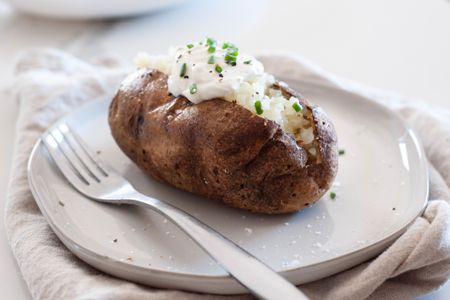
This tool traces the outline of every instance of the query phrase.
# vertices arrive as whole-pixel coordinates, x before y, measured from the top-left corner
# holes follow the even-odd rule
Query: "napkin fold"
[[[16,77],[12,92],[21,107],[17,121],[15,151],[5,213],[5,224],[10,244],[24,278],[34,299],[219,299],[251,299],[250,295],[229,296],[209,295],[180,291],[161,290],[125,281],[100,272],[81,261],[68,251],[51,230],[38,208],[28,186],[27,173],[27,161],[34,144],[42,132],[60,117],[86,102],[112,94],[130,66],[114,58],[105,56],[93,61],[87,62],[60,51],[52,49],[35,49],[20,54],[16,66]],[[279,52],[265,52],[258,56],[269,72],[282,79],[307,81],[335,87],[359,94],[373,101],[380,102],[401,114],[415,129],[423,143],[430,167],[430,200],[424,213],[413,222],[402,236],[378,257],[341,273],[301,286],[302,290],[312,299],[410,299],[436,289],[446,282],[450,275],[450,111],[433,109],[423,102],[404,98],[398,95],[378,90],[336,77],[322,70],[310,62],[297,56]]]

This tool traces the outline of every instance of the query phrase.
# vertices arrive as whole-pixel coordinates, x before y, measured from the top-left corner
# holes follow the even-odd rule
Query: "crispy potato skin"
[[[307,151],[297,144],[292,136],[284,132],[275,122],[259,117],[239,105],[219,99],[208,100],[194,105],[183,97],[175,97],[169,94],[167,86],[167,76],[159,71],[143,69],[135,72],[125,79],[111,103],[109,113],[109,123],[113,137],[123,152],[135,162],[139,167],[152,177],[181,189],[213,199],[221,200],[227,205],[256,212],[272,214],[293,212],[309,206],[321,197],[329,188],[337,172],[337,139],[333,125],[321,109],[312,106],[297,93],[280,82],[279,87],[285,93],[297,96],[304,107],[310,110],[314,120],[316,137],[320,150],[319,162],[309,162]]]

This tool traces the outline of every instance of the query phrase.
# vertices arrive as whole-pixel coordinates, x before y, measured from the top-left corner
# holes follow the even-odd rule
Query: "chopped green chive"
[[[260,100],[259,100],[255,102],[255,109],[257,114],[260,115],[263,113],[262,104]]]
[[[215,40],[212,38],[207,38],[207,42],[206,40],[207,45],[211,46],[215,46],[216,44],[216,40]]]
[[[185,63],[183,63],[183,64],[180,71],[180,77],[184,77],[186,73],[187,68],[187,64]]]
[[[195,46],[192,44],[188,44],[187,47],[189,49],[193,48]]]
[[[236,56],[230,55],[232,54],[227,53],[225,56],[225,60],[228,61],[236,61]]]
[[[332,200],[334,200],[336,197],[336,193],[332,191],[331,191],[329,195]]]
[[[222,49],[226,49],[233,46],[231,43],[225,42],[224,44],[223,42]]]
[[[217,73],[221,73],[223,69],[222,68],[220,65],[216,64],[215,69],[215,70]]]
[[[208,49],[208,53],[214,53],[216,50],[217,49],[213,46],[210,46]]]
[[[230,48],[228,52],[228,54],[233,56],[237,56],[239,51],[237,48]]]
[[[208,60],[208,64],[214,64],[215,60],[214,56],[212,56],[214,55],[210,56]]]
[[[225,56],[225,60],[227,64],[234,65],[236,65],[236,56],[231,55],[227,53]]]
[[[338,154],[340,155],[344,155],[345,153],[345,149],[339,149]]]
[[[246,60],[248,61],[244,61],[244,64],[250,64],[251,62],[251,60]]]
[[[190,94],[194,94],[197,93],[197,87],[196,83],[193,83],[190,88]]]
[[[236,65],[237,55],[238,57],[239,52],[238,48],[234,47],[228,47],[227,49],[227,53],[226,53],[224,58],[225,58],[226,63],[231,65],[234,66]]]
[[[299,112],[303,109],[302,108],[298,102],[296,102],[292,105],[293,109],[297,112]]]

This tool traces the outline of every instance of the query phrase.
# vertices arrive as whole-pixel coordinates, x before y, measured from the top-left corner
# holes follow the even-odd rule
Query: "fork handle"
[[[142,194],[136,193],[121,202],[125,203],[142,205],[149,207],[169,219],[187,234],[205,251],[221,265],[231,275],[254,295],[262,299],[284,299],[288,300],[293,299],[308,299],[301,291],[280,275],[246,251],[199,220],[185,212],[173,206]]]

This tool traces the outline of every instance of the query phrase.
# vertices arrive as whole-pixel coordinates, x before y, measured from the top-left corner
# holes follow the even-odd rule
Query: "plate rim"
[[[331,90],[335,90],[349,94],[358,98],[362,101],[366,101],[380,109],[384,112],[395,117],[414,139],[415,148],[420,158],[420,165],[423,169],[425,180],[424,193],[421,209],[412,217],[403,223],[398,229],[383,236],[368,245],[364,245],[344,254],[321,261],[298,267],[293,267],[277,272],[282,276],[288,278],[292,276],[297,272],[319,267],[325,265],[369,252],[381,246],[383,248],[370,257],[374,257],[388,248],[392,242],[396,240],[423,212],[427,206],[429,193],[429,179],[428,166],[423,145],[416,132],[401,116],[397,111],[389,109],[388,107],[363,95],[337,87],[315,82],[305,81],[306,85],[325,88]],[[66,243],[71,243],[76,246],[77,250],[81,250],[84,255],[90,256],[100,260],[105,260],[106,257],[93,251],[74,241],[70,236],[62,232],[52,220],[41,202],[40,196],[33,177],[32,164],[36,156],[37,149],[42,146],[42,141],[40,137],[34,145],[27,162],[27,176],[30,189],[35,200],[41,212],[52,229],[61,241],[75,255],[85,262],[91,264],[74,252],[71,246]],[[119,268],[132,269],[151,273],[157,275],[163,275],[167,277],[176,277],[179,279],[190,279],[223,282],[234,280],[229,274],[225,275],[213,275],[198,274],[176,271],[171,271],[150,266],[146,267],[114,259],[109,257],[110,261],[119,265]],[[64,115],[51,125],[41,136],[46,133],[68,117],[87,106],[102,101],[106,101],[105,96],[100,98],[90,101],[73,110],[69,113]],[[351,268],[362,262],[355,262],[325,276],[330,276]],[[200,290],[193,289],[195,292]]]

